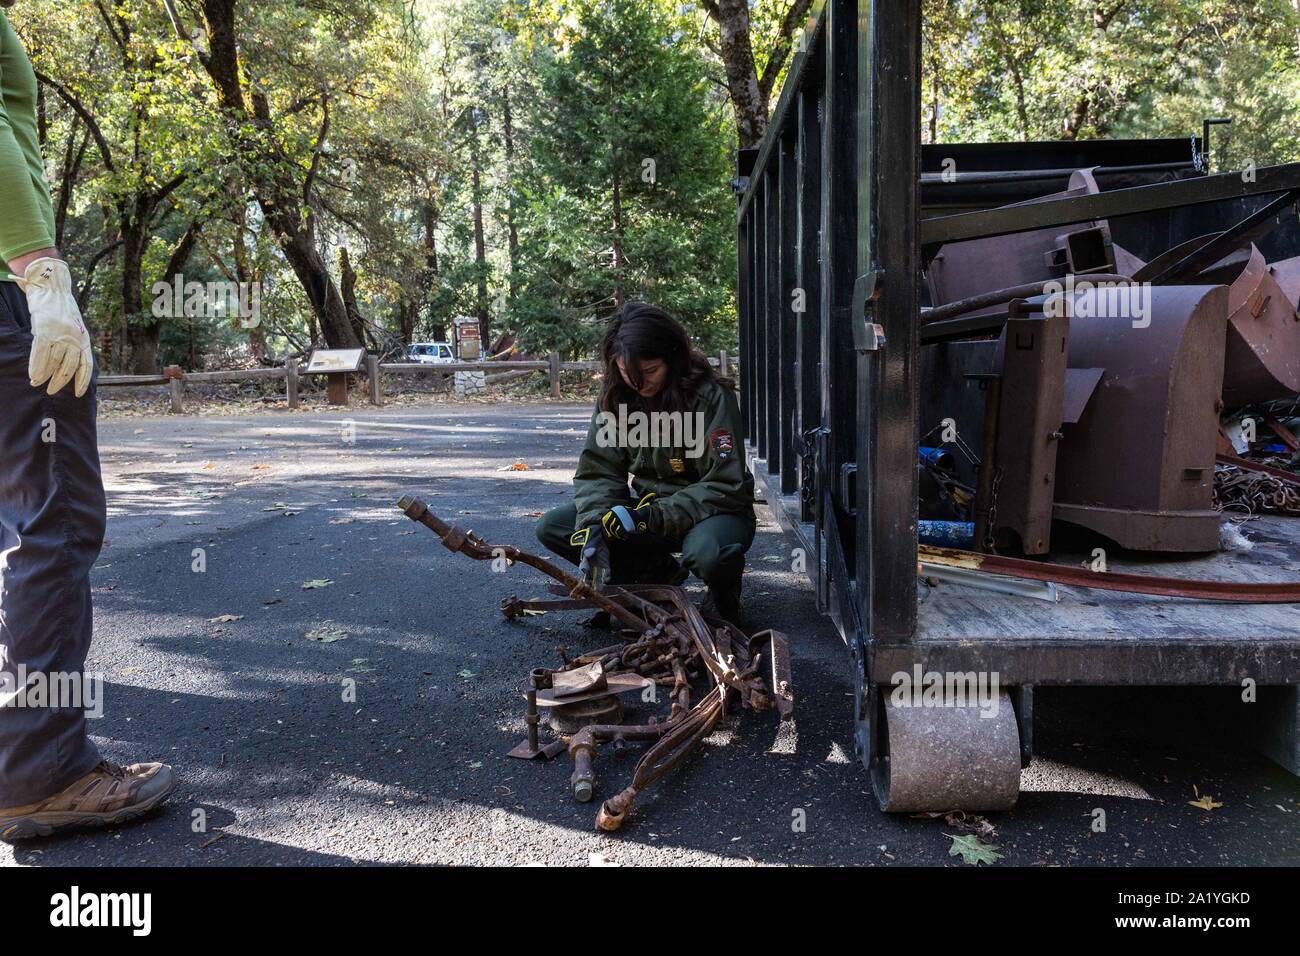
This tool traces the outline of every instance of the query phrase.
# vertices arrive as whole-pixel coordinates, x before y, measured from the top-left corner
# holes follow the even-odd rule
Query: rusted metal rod
[[[408,517],[424,525],[434,532],[448,549],[478,560],[491,560],[500,557],[532,566],[567,586],[572,597],[588,600],[630,626],[640,628],[643,624],[635,615],[579,579],[546,560],[510,545],[488,545],[471,531],[464,531],[443,521],[431,512],[423,501],[412,496],[403,496],[397,504]]]
[[[1040,281],[986,292],[922,311],[920,321],[924,324],[950,319],[976,310],[1004,304],[1014,299],[1026,298],[1046,294],[1045,287],[1064,287],[1065,277],[1058,279]],[[1077,285],[1102,283],[1131,284],[1135,281],[1132,277],[1117,274],[1101,273],[1092,274],[1084,273],[1075,275],[1074,281]]]
[[[918,550],[918,559],[929,563],[1087,588],[1183,598],[1243,603],[1300,603],[1300,582],[1259,583],[1186,579],[1152,575],[1096,571],[1085,568],[1045,564],[1041,562],[961,550],[921,546]]]

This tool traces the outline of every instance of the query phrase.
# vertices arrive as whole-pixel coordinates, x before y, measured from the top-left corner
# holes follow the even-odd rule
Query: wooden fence
[[[489,375],[487,385],[500,373],[502,377],[546,372],[549,380],[551,398],[560,398],[560,372],[565,371],[599,371],[601,363],[594,361],[563,362],[558,352],[551,352],[546,360],[465,362],[434,364],[397,362],[381,364],[373,354],[366,357],[366,375],[369,386],[369,400],[372,405],[383,405],[381,373],[435,375],[445,378],[457,372],[483,372]],[[168,390],[172,413],[183,413],[185,389],[188,384],[241,383],[268,380],[283,380],[288,408],[299,408],[299,382],[307,374],[306,365],[291,357],[283,366],[226,371],[186,372],[171,366],[162,375],[101,375],[97,381],[100,388],[161,386]],[[715,357],[710,357],[710,363],[726,372],[734,364],[724,349]]]

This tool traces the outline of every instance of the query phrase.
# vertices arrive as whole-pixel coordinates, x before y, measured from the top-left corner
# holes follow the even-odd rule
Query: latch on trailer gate
[[[852,303],[852,314],[851,319],[855,352],[882,351],[886,343],[884,329],[880,324],[867,322],[867,305],[879,298],[884,274],[883,270],[873,269],[855,279]]]

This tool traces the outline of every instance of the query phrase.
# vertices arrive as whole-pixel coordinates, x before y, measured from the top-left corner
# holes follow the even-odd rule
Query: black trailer
[[[803,551],[820,608],[831,616],[846,644],[854,674],[854,743],[884,810],[1005,808],[1016,801],[1020,769],[1032,756],[1033,687],[1046,684],[1259,686],[1252,715],[1264,750],[1295,773],[1300,771],[1300,612],[1291,604],[1212,603],[1064,587],[1056,601],[918,581],[918,447],[930,423],[922,420],[920,317],[925,259],[942,243],[1107,218],[1137,252],[1153,254],[1191,235],[1228,227],[1300,187],[1300,164],[1262,168],[1252,177],[1205,171],[1205,136],[1169,140],[922,146],[920,130],[921,0],[819,0],[814,6],[763,143],[739,155],[737,242],[742,401],[751,467],[778,519]],[[1233,580],[1278,581],[1300,577],[1300,519],[1269,518],[1254,525],[1267,548],[1202,557],[1182,568],[1155,561],[1145,570]],[[991,720],[969,708],[886,707],[898,674],[913,674],[994,674],[1009,708]],[[1064,176],[1081,167],[1097,168],[1101,192],[1007,209],[998,206],[1059,190]],[[1293,228],[1269,239],[1300,251]],[[951,156],[958,173],[945,178]],[[1125,570],[1144,570],[1134,557]]]

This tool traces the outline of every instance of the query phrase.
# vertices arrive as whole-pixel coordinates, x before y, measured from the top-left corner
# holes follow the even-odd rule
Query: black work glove
[[[623,505],[616,505],[602,515],[600,525],[606,537],[612,540],[625,541],[643,534],[657,534],[659,529],[659,516],[651,506],[656,495],[648,492],[633,509]]]
[[[570,539],[570,544],[580,549],[581,555],[578,567],[579,577],[594,590],[603,591],[610,572],[610,559],[608,545],[600,525],[592,525],[574,532]]]

